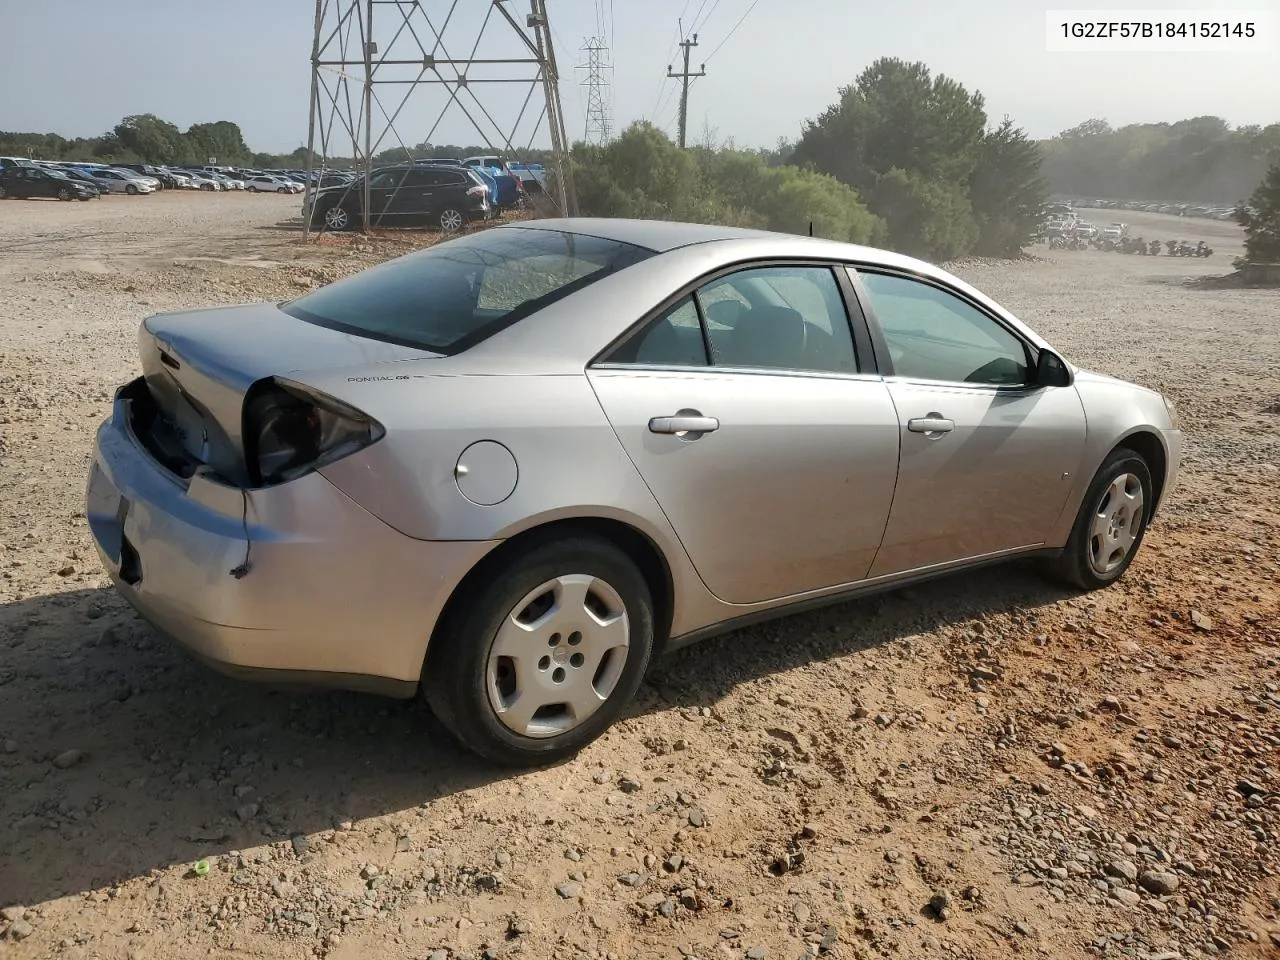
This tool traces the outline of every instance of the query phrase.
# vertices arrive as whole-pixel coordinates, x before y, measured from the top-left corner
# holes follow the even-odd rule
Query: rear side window
[[[504,226],[458,238],[373,267],[282,305],[281,310],[301,320],[359,335],[445,354],[458,353],[556,301],[654,254],[651,250],[611,240],[542,229]]]

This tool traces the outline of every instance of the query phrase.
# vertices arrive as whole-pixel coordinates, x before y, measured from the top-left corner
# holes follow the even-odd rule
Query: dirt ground
[[[454,747],[421,707],[354,695],[282,693],[218,678],[159,640],[106,586],[84,522],[82,497],[92,438],[117,384],[135,375],[137,323],[151,311],[288,296],[405,248],[411,242],[338,238],[301,246],[295,197],[167,194],[74,203],[4,201],[0,209],[0,957],[135,959],[183,956],[419,960],[499,958],[902,958],[1123,957],[1147,959],[1280,956],[1280,367],[1280,291],[1214,289],[1198,281],[1228,272],[1241,240],[1233,225],[1133,214],[1146,238],[1208,239],[1218,252],[1208,261],[1039,250],[1030,262],[957,264],[953,269],[1019,313],[1076,363],[1159,387],[1176,401],[1189,439],[1183,476],[1121,584],[1085,597],[1064,590],[1016,564],[743,630],[661,661],[626,719],[570,763],[519,775],[494,772]]]

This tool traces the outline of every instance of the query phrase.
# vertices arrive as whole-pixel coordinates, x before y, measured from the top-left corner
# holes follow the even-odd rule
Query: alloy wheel
[[[440,224],[443,231],[450,232],[455,232],[461,229],[464,222],[464,218],[461,212],[453,208],[449,208],[442,212],[440,218]]]
[[[343,207],[335,206],[326,211],[324,215],[324,221],[326,226],[330,229],[338,231],[345,230],[349,224],[350,218],[348,213]]]
[[[1124,563],[1141,533],[1144,518],[1145,494],[1141,479],[1133,473],[1123,473],[1116,477],[1106,488],[1094,512],[1089,533],[1089,563],[1096,574],[1105,576],[1113,572]]]
[[[538,739],[562,735],[581,725],[607,701],[623,675],[630,642],[630,624],[625,605],[617,590],[602,579],[581,573],[557,576],[528,592],[507,615],[495,635],[487,660],[486,685],[490,705],[501,724],[518,735]]]

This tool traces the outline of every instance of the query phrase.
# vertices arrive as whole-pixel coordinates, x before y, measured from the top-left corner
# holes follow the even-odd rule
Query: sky
[[[743,146],[772,146],[780,136],[794,139],[871,61],[884,55],[919,61],[983,94],[992,123],[1008,114],[1034,138],[1047,137],[1092,117],[1105,118],[1115,126],[1214,114],[1235,125],[1280,122],[1280,2],[1276,0],[1164,0],[1160,9],[1182,9],[1196,21],[1216,11],[1271,9],[1271,50],[1218,52],[1049,52],[1045,38],[1045,10],[1062,8],[1062,0],[900,0],[892,4],[861,4],[844,0],[546,0],[559,67],[566,127],[571,141],[585,136],[583,43],[603,26],[612,51],[610,99],[615,128],[646,118],[674,134],[678,83],[664,78],[669,64],[677,67],[678,20],[699,37],[691,68],[705,62],[706,75],[690,84],[689,141],[702,141],[705,130]],[[0,35],[0,130],[54,132],[67,136],[99,136],[128,114],[154,113],[184,128],[193,123],[230,120],[239,124],[252,150],[284,153],[307,143],[314,0],[6,0]],[[517,124],[530,84],[478,82],[486,78],[531,76],[528,66],[473,68],[466,112],[446,99],[443,86],[378,85],[374,129],[386,133],[382,148],[426,140],[470,144],[483,140],[469,114],[491,131],[486,112],[519,144],[530,142],[542,100],[535,90],[532,110]],[[524,57],[516,31],[494,14],[488,0],[422,0],[414,32],[431,48],[427,15],[439,26],[453,8],[438,57],[465,58],[480,36],[479,57]],[[421,51],[391,3],[375,4],[374,36],[388,59],[420,59]],[[382,67],[383,80],[418,76],[417,67]],[[1125,0],[1091,0],[1091,10],[1126,10]],[[385,119],[408,90],[410,94],[390,131]],[[504,0],[522,23],[527,0]],[[347,9],[352,0],[322,0],[329,7]],[[548,143],[544,125],[532,143]]]

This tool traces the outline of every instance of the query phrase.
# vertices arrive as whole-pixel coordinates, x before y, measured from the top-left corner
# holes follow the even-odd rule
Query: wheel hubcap
[[[442,214],[441,221],[442,227],[447,231],[455,231],[461,228],[462,224],[462,216],[458,211],[450,210]]]
[[[1093,570],[1100,575],[1107,575],[1115,571],[1129,555],[1140,532],[1144,516],[1144,490],[1140,480],[1135,474],[1127,473],[1115,478],[1105,491],[1095,511],[1090,533],[1090,560]]]
[[[326,224],[333,229],[341,229],[345,228],[348,218],[346,212],[340,208],[333,208],[326,212],[325,217]]]
[[[571,574],[548,581],[526,594],[506,617],[495,635],[487,663],[487,687],[490,704],[501,723],[516,734],[532,738],[546,738],[561,735],[581,725],[607,701],[621,678],[629,647],[629,621],[621,596],[607,582],[589,575]]]

